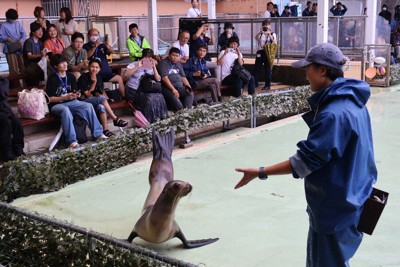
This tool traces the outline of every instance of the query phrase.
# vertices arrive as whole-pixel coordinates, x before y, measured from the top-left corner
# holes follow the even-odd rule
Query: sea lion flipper
[[[162,159],[162,158],[166,159],[171,160],[171,157],[174,145],[174,130],[171,126],[169,132],[161,133],[156,130],[153,128],[152,136],[153,140],[152,139],[153,149],[153,159]]]
[[[219,238],[202,239],[198,240],[187,240],[182,231],[180,229],[179,232],[174,236],[181,240],[185,248],[195,248],[210,244],[215,242],[219,240]]]
[[[134,238],[138,237],[138,236],[137,232],[133,231],[132,231],[127,240],[130,244],[132,242]]]

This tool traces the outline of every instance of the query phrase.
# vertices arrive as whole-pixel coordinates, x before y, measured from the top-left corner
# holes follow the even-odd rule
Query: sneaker
[[[74,142],[69,145],[69,149],[72,150],[78,147],[79,146],[78,142]]]
[[[103,141],[109,138],[110,137],[105,136],[107,135],[102,134],[101,136],[96,139],[99,141]]]
[[[262,90],[270,90],[270,87],[269,86],[265,86],[265,88],[264,86]]]

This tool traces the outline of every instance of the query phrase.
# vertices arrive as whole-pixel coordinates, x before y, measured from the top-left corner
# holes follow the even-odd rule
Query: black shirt
[[[52,73],[48,78],[46,86],[46,92],[49,97],[53,97],[54,96],[59,97],[68,93],[74,92],[78,91],[78,88],[75,76],[71,73],[67,72],[66,77],[61,77],[56,73]],[[53,106],[59,103],[49,103],[49,110]],[[65,101],[59,102],[61,103],[71,101],[69,100]]]
[[[85,96],[84,92],[89,90],[92,84],[90,73],[86,72],[88,73],[83,73],[78,80],[78,86],[81,91],[83,97],[84,96]],[[103,90],[103,82],[101,77],[98,73],[96,76],[96,78],[97,80],[95,88],[93,92],[102,92]]]

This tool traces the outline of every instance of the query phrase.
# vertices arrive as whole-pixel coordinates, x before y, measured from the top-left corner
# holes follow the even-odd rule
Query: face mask
[[[388,9],[385,7],[381,9],[384,11],[386,11]]]
[[[226,33],[228,34],[232,34],[233,33],[233,29],[228,28],[227,30],[226,28]]]
[[[94,43],[95,42],[99,39],[99,36],[94,35],[96,36],[91,36],[90,39],[90,41]]]

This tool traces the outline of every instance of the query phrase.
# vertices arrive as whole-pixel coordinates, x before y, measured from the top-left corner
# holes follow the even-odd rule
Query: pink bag
[[[30,91],[26,89],[18,93],[18,112],[20,118],[28,118],[37,120],[44,119],[45,115],[49,113],[46,97],[46,93],[40,89],[34,88]]]

